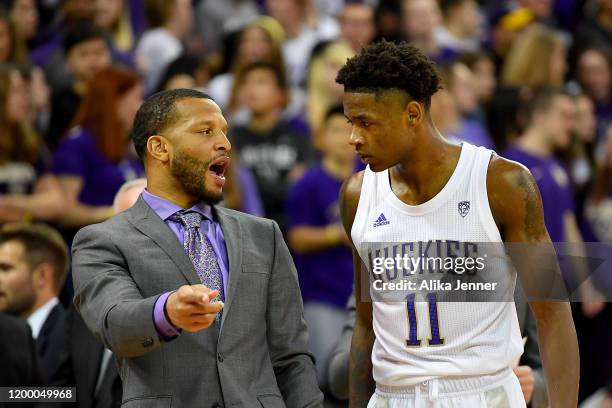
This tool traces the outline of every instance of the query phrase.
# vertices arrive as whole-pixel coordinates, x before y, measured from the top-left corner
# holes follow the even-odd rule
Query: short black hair
[[[108,44],[108,38],[105,31],[88,22],[82,22],[68,28],[63,38],[63,51],[66,56],[72,48],[82,43],[96,39],[102,39]]]
[[[275,78],[280,89],[287,90],[288,85],[287,84],[286,76],[284,70],[277,65],[273,63],[266,61],[261,60],[259,61],[251,62],[243,67],[240,72],[242,79],[244,80],[248,74],[252,71],[259,69],[267,70],[272,72]]]
[[[397,44],[383,40],[367,46],[357,55],[347,60],[346,64],[341,68],[335,81],[343,85],[345,92],[376,92],[397,89],[405,92],[414,100],[424,103],[429,110],[432,95],[440,89],[440,78],[434,64],[424,53],[414,46],[404,41]]]
[[[332,116],[336,115],[340,115],[344,117],[344,113],[343,106],[341,105],[332,105],[326,112],[324,118],[324,123],[327,123]]]
[[[531,124],[535,113],[540,112],[549,112],[556,97],[561,96],[566,96],[571,98],[571,94],[561,88],[553,87],[543,87],[535,90],[525,105],[523,105],[524,115],[527,118],[528,124]]]
[[[176,113],[175,106],[178,101],[189,98],[209,99],[214,101],[209,95],[195,89],[179,88],[159,92],[152,95],[146,99],[136,113],[132,134],[132,138],[136,152],[140,158],[144,161],[146,150],[147,141],[150,136],[161,133],[176,120]]]

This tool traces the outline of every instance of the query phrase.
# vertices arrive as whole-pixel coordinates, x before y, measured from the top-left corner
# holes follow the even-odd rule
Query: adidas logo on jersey
[[[380,215],[375,221],[373,226],[376,227],[390,224],[390,221],[388,221],[383,213],[380,214]]]

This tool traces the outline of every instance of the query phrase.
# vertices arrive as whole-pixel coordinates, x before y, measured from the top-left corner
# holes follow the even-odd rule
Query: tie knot
[[[186,229],[196,228],[200,228],[203,219],[203,215],[197,212],[193,211],[189,211],[187,212],[177,212],[172,216],[172,220],[179,222],[184,225]]]

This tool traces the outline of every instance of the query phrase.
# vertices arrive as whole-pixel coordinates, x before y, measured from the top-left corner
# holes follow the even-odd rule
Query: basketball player
[[[350,355],[350,407],[489,407],[524,407],[525,403],[518,380],[510,368],[513,359],[521,354],[522,346],[514,304],[510,302],[444,303],[433,304],[438,323],[431,319],[432,305],[425,302],[365,302],[362,293],[372,289],[362,285],[361,276],[367,256],[360,247],[367,242],[413,242],[440,239],[468,242],[490,242],[551,243],[544,222],[541,201],[535,181],[526,168],[496,155],[490,150],[465,143],[458,145],[447,141],[438,133],[430,117],[430,98],[439,88],[439,78],[432,63],[416,48],[406,43],[397,45],[384,41],[367,47],[348,61],[338,74],[337,82],[344,85],[344,112],[352,126],[350,141],[367,167],[347,180],[340,193],[343,224],[353,243],[357,305],[357,315]],[[566,302],[532,301],[530,305],[536,317],[541,351],[551,407],[577,407],[579,361],[576,336],[569,306]],[[524,270],[518,270],[523,282]]]

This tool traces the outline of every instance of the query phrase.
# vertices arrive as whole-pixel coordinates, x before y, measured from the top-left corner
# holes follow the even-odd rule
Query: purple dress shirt
[[[204,216],[201,226],[201,230],[209,240],[215,252],[221,273],[224,290],[227,299],[228,265],[228,259],[224,236],[219,223],[213,219],[212,208],[208,205],[203,203],[199,203],[188,209],[197,212]],[[169,218],[178,211],[185,209],[174,203],[150,193],[145,189],[142,194],[144,200],[153,210],[166,224],[176,236],[182,246],[183,241],[184,226],[180,223],[172,221]],[[155,303],[154,307],[153,318],[156,328],[161,337],[166,341],[174,338],[180,334],[180,330],[171,324],[167,318],[165,311],[165,307],[167,299],[172,292],[166,292],[159,297]]]

